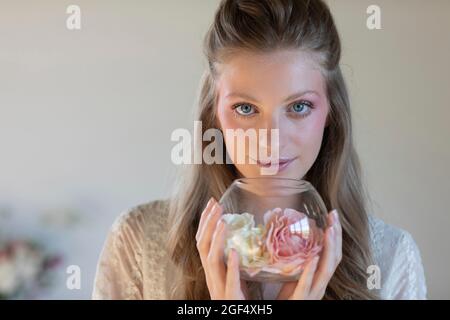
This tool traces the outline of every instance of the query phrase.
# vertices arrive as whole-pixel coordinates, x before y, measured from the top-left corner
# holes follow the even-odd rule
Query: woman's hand
[[[248,290],[245,281],[240,279],[239,266],[239,258],[238,254],[235,250],[231,250],[228,256],[227,269],[224,263],[224,252],[225,238],[224,240],[226,225],[222,218],[221,220],[222,209],[215,199],[211,198],[208,203],[201,216],[196,236],[197,246],[205,273],[208,288],[212,300],[218,299],[223,300],[227,299],[242,300],[248,298]]]
[[[328,284],[342,258],[342,230],[337,211],[333,210],[327,217],[328,225],[325,234],[324,250],[319,261],[319,257],[316,257],[308,262],[299,280],[285,283],[278,294],[277,299],[302,300],[315,300],[322,299],[325,293]]]

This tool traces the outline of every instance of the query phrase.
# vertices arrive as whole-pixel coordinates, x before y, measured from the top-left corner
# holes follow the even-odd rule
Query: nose
[[[280,116],[278,112],[273,112],[272,114],[268,115],[266,119],[264,121],[264,128],[268,130],[266,131],[270,131],[272,129],[279,129],[280,123]]]
[[[258,137],[259,135],[259,142],[260,148],[268,149],[266,153],[271,154],[273,149],[276,148],[279,150],[280,146],[281,134],[281,130],[282,120],[280,115],[278,112],[274,112],[269,115],[264,119],[264,123],[262,127],[266,131],[260,131]]]

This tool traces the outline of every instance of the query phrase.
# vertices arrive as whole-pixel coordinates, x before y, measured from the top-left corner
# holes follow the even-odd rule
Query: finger
[[[208,281],[208,287],[211,287],[212,291],[217,292],[219,297],[223,297],[223,295],[225,288],[225,279],[226,275],[225,270],[225,266],[223,262],[223,249],[224,247],[219,244],[225,242],[225,225],[224,221],[220,220],[217,224],[213,234],[211,242],[211,246],[205,261],[201,263],[203,263],[205,267],[205,273],[207,277]],[[221,251],[220,255],[216,252],[220,250]]]
[[[317,270],[317,272],[313,280],[313,284],[311,290],[312,295],[319,295],[324,292],[328,283],[332,276],[334,270],[335,242],[334,230],[333,227],[329,227],[326,232],[325,237],[324,246],[323,250]]]
[[[214,231],[216,229],[218,220],[221,216],[221,211],[222,209],[220,205],[216,202],[212,207],[209,214],[208,215],[205,219],[204,226],[202,231],[200,235],[200,240],[204,239],[203,240],[205,243],[208,250],[209,252],[209,248]]]
[[[324,251],[322,253],[318,263],[317,272],[314,277],[311,290],[312,294],[316,294],[321,292],[322,286],[324,282],[326,289],[328,282],[323,275],[323,269],[327,269],[323,266],[327,264],[325,257],[326,255],[325,251],[330,248],[326,239],[330,237],[329,234],[332,228],[335,224],[334,216],[330,212],[327,216],[327,224],[328,226],[325,235],[325,240]],[[298,283],[299,282],[293,281],[295,282],[288,282],[283,285],[276,299],[282,300],[287,299],[294,291]],[[322,275],[319,275],[320,272]]]
[[[217,286],[219,287],[219,292],[224,292],[225,278],[226,276],[225,265],[223,260],[225,243],[225,223],[221,218],[218,222],[216,227],[212,236],[211,244],[207,258],[206,262],[209,275],[211,277],[211,281]]]
[[[215,198],[211,197],[208,202],[201,215],[199,223],[197,230],[196,237],[196,241],[198,241],[200,235],[203,229],[206,218],[210,212],[212,207],[215,202]]]
[[[309,298],[309,295],[313,279],[317,266],[319,257],[317,256],[310,260],[307,264],[296,287],[294,292],[290,299],[297,300],[303,300]]]
[[[223,260],[225,245],[225,235],[226,227],[225,223],[223,219],[218,219],[220,220],[216,223],[216,227],[212,236],[210,248],[208,255],[208,262],[214,265],[214,267],[224,266]]]
[[[336,210],[336,216],[335,214],[336,222],[335,226],[336,230],[336,236],[337,244],[336,244],[338,255],[337,259],[339,263],[342,259],[342,227],[339,216],[339,214]]]
[[[336,256],[335,254],[336,261],[337,259],[339,263],[342,257],[342,226],[340,222],[339,214],[337,210],[333,210],[331,215],[333,216],[332,221],[333,219],[333,232],[336,251],[335,249]]]
[[[237,297],[241,297],[241,287],[239,267],[239,256],[236,250],[231,249],[228,256],[227,266],[226,285],[226,298],[231,299],[236,299]]]
[[[211,210],[211,211],[205,221],[204,227],[199,237],[198,245],[200,253],[205,255],[209,253],[213,234],[218,220],[221,216],[222,209],[218,203],[216,203]]]
[[[298,281],[292,281],[284,283],[279,292],[276,299],[279,300],[286,300],[291,296],[295,289],[298,283]]]
[[[325,235],[324,248],[319,263],[316,274],[313,280],[313,284],[311,290],[311,295],[321,298],[325,292],[327,286],[340,260],[339,260],[342,253],[342,242],[341,238],[340,225],[337,220],[336,216],[333,216],[333,213],[330,213],[328,218],[332,224],[326,229]]]

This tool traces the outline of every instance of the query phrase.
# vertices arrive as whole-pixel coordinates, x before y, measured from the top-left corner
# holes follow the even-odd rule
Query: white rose
[[[266,258],[263,254],[262,245],[262,238],[264,230],[263,225],[255,226],[254,216],[246,212],[241,214],[232,214],[230,213],[222,215],[224,220],[228,226],[228,233],[225,246],[225,255],[228,256],[229,250],[232,248],[236,250],[239,254],[241,266],[249,268],[260,267],[266,263]]]
[[[3,257],[0,261],[0,294],[8,296],[14,293],[17,289],[19,285],[19,280],[15,271],[15,266],[12,260]]]

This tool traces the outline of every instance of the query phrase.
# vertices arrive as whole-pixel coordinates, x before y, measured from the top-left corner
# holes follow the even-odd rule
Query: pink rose
[[[290,208],[286,208],[283,213],[279,207],[268,211],[264,214],[264,222],[266,226],[265,249],[269,254],[269,264],[261,269],[264,271],[275,273],[280,273],[287,276],[297,274],[302,271],[307,262],[321,252],[323,245],[323,230],[317,226],[314,220],[309,218],[303,213]]]

